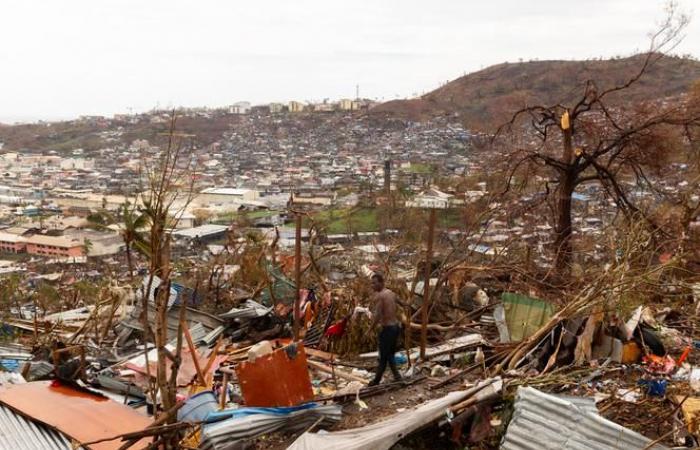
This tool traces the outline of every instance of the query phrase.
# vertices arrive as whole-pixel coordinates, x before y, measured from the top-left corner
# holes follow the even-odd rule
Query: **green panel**
[[[515,293],[502,293],[502,300],[505,312],[505,316],[510,336],[511,342],[518,342],[532,335],[551,318],[555,311],[552,305],[542,300]]]

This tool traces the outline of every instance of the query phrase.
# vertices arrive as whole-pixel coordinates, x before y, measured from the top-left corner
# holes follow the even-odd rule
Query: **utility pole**
[[[425,353],[427,341],[427,334],[428,314],[430,299],[430,281],[432,270],[432,262],[433,242],[436,219],[436,209],[431,207],[429,215],[428,235],[424,273],[423,299],[421,311],[421,332],[420,355],[421,360],[425,361]]]
[[[296,212],[295,256],[295,274],[296,296],[294,303],[293,314],[293,334],[295,342],[299,337],[299,323],[298,319],[300,310],[301,296],[301,233],[302,217],[300,213]]]

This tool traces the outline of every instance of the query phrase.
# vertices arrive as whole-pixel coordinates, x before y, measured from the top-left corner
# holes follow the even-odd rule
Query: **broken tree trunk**
[[[425,263],[424,274],[423,299],[421,311],[421,321],[422,325],[421,332],[420,355],[421,359],[425,359],[425,351],[427,343],[427,335],[428,313],[430,298],[430,279],[432,271],[432,258],[433,240],[436,218],[436,211],[433,207],[430,211],[427,241],[426,259]]]

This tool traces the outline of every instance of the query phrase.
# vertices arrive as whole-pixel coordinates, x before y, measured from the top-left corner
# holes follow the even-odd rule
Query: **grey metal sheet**
[[[209,346],[216,342],[220,335],[224,332],[225,328],[224,326],[220,326],[215,329],[201,338],[198,339],[194,342],[204,344]]]
[[[233,308],[227,312],[219,315],[220,318],[225,319],[251,319],[264,316],[268,314],[272,311],[272,307],[267,307],[250,299],[245,302],[243,306],[238,308]]]
[[[30,364],[30,366],[27,378],[28,381],[31,381],[43,378],[53,372],[54,368],[53,364],[45,361],[31,361],[26,364]]]
[[[520,387],[517,392],[513,416],[501,444],[501,450],[540,450],[553,449],[576,450],[603,450],[644,449],[652,440],[611,421],[590,410],[586,403],[572,402],[566,399],[545,393],[530,387]],[[661,445],[655,445],[650,449],[661,450],[668,448]]]
[[[446,408],[470,397],[480,400],[500,392],[502,388],[502,379],[498,378],[483,380],[470,390],[462,391],[453,391],[443,397],[429,401],[411,410],[397,413],[381,421],[363,427],[333,432],[322,433],[318,432],[314,433],[307,432],[303,434],[289,446],[287,450],[311,450],[322,449],[345,450],[388,450],[399,440],[420,428],[445,416]]]
[[[241,443],[249,440],[275,431],[283,428],[287,431],[293,431],[304,430],[316,422],[320,418],[324,418],[320,425],[339,421],[342,417],[342,407],[338,405],[326,405],[309,409],[301,410],[286,414],[256,414],[238,418],[233,418],[203,426],[202,439],[199,449],[204,450],[221,450],[229,448],[232,444]]]
[[[223,321],[214,315],[188,307],[186,317],[186,321],[191,328],[199,324],[203,325],[205,331],[205,335],[223,324]],[[179,319],[180,315],[179,306],[176,305],[168,311],[167,316],[168,339],[176,339],[179,325]],[[143,331],[141,316],[141,307],[137,304],[128,316],[120,325],[128,328]],[[156,310],[153,306],[149,304],[148,313],[149,323],[154,327]]]
[[[70,439],[63,434],[41,424],[32,421],[20,415],[3,405],[0,405],[0,449],[33,450],[72,450]]]

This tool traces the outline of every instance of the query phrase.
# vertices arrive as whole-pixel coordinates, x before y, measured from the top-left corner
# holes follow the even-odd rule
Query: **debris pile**
[[[480,276],[431,279],[431,310],[426,342],[420,342],[420,313],[424,303],[422,285],[403,281],[396,290],[403,297],[401,348],[392,356],[402,379],[373,385],[371,381],[380,355],[370,349],[377,344],[368,324],[374,313],[370,295],[356,277],[343,285],[324,280],[324,288],[301,289],[297,301],[294,288],[282,293],[240,295],[234,306],[220,313],[207,312],[198,301],[197,289],[170,282],[166,314],[167,351],[179,356],[167,362],[167,371],[176,370],[176,405],[165,410],[155,380],[158,350],[146,332],[158,313],[154,301],[163,284],[147,275],[132,296],[115,296],[92,306],[27,318],[9,317],[2,322],[16,342],[0,346],[0,406],[4,419],[0,421],[0,435],[9,448],[30,441],[46,448],[144,448],[175,432],[182,448],[224,449],[249,447],[307,449],[329,447],[344,449],[387,449],[398,443],[420,446],[433,440],[443,446],[477,445],[481,448],[580,448],[594,442],[596,448],[664,448],[697,444],[699,430],[700,368],[697,364],[695,327],[687,312],[695,309],[695,303],[604,309],[610,302],[609,278],[604,278],[562,303],[506,290],[501,275]],[[271,287],[289,282],[282,271],[273,271]]]

